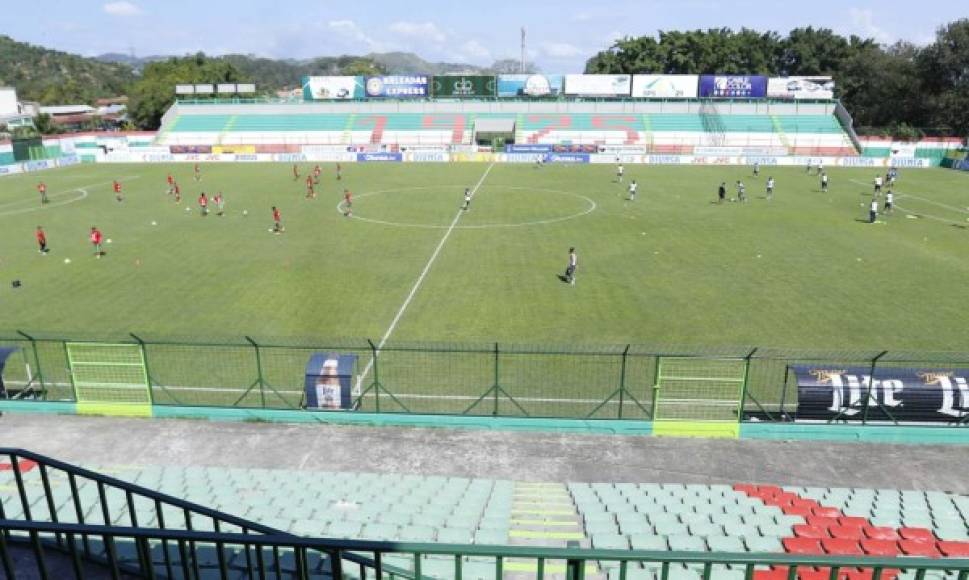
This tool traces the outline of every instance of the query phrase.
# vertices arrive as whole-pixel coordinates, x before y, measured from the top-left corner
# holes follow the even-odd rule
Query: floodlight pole
[[[525,73],[525,60],[526,38],[526,28],[523,26],[521,29],[520,60],[520,73]]]

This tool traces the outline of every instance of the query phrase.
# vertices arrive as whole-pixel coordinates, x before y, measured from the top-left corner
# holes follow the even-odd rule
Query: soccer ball
[[[157,221],[152,221],[151,224],[153,226],[157,226]]]
[[[242,214],[243,216],[247,216],[248,215],[248,211],[247,210],[243,210]]]
[[[112,241],[110,238],[106,240],[106,243],[111,244],[112,242]]]
[[[65,264],[70,264],[71,262],[72,261],[68,258],[65,258],[64,261]]]

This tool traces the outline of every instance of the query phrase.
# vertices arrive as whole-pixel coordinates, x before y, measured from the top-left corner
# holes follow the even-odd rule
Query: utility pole
[[[521,28],[521,42],[520,65],[520,73],[525,73],[525,60],[526,38],[526,30],[523,25]]]

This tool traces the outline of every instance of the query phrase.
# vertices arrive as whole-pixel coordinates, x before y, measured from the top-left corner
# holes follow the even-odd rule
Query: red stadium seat
[[[834,538],[822,538],[821,543],[822,547],[826,553],[834,555],[864,555],[857,541],[848,539]]]
[[[828,528],[829,532],[833,538],[849,539],[856,541],[861,540],[864,536],[863,531],[861,527],[835,525]]]
[[[818,506],[812,510],[813,515],[836,518],[843,515],[839,509],[831,507],[826,507]]]
[[[784,538],[782,542],[785,550],[790,553],[796,554],[813,555],[823,554],[821,545],[819,540],[815,538],[801,537],[789,538]]]
[[[787,515],[798,515],[804,517],[811,515],[813,509],[805,506],[783,506],[782,509],[783,513]]]
[[[862,528],[869,525],[868,518],[860,517],[842,516],[838,518],[839,525],[849,527],[857,527]]]
[[[807,524],[817,527],[827,529],[838,525],[838,518],[812,515],[805,518]]]
[[[917,557],[926,557],[937,558],[941,556],[934,542],[928,542],[921,540],[902,539],[898,541],[898,545],[905,555]]]
[[[811,508],[820,507],[817,501],[812,499],[801,498],[795,494],[790,494],[794,497],[792,497],[791,505],[797,506],[801,506]]]
[[[895,540],[899,539],[898,534],[894,528],[888,527],[866,526],[863,531],[867,537],[872,539],[887,540]]]
[[[939,549],[945,556],[955,558],[969,558],[969,542],[947,541],[940,541],[936,543]]]
[[[793,530],[796,537],[801,538],[821,539],[830,537],[826,528],[819,527],[806,524],[797,524],[793,526]]]
[[[899,548],[896,541],[884,539],[870,539],[866,538],[861,540],[861,547],[866,554],[874,556],[895,556],[899,554]]]
[[[936,542],[936,537],[930,530],[923,528],[901,527],[898,531],[902,539],[909,540],[914,540],[926,542]]]

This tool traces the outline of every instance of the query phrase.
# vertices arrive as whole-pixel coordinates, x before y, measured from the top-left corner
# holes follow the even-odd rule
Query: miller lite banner
[[[969,416],[969,368],[919,368],[877,367],[872,378],[871,367],[852,367],[792,365],[789,369],[797,377],[798,389],[797,419],[861,421],[865,417],[868,421],[930,422],[960,422]]]
[[[307,409],[347,410],[352,408],[352,383],[357,356],[350,354],[324,353],[314,353],[310,358],[306,366],[304,387],[305,405]]]
[[[459,76],[433,76],[433,93],[435,97],[455,97],[459,98],[472,97],[495,97],[497,92],[495,76],[472,75],[474,76],[463,75]]]

